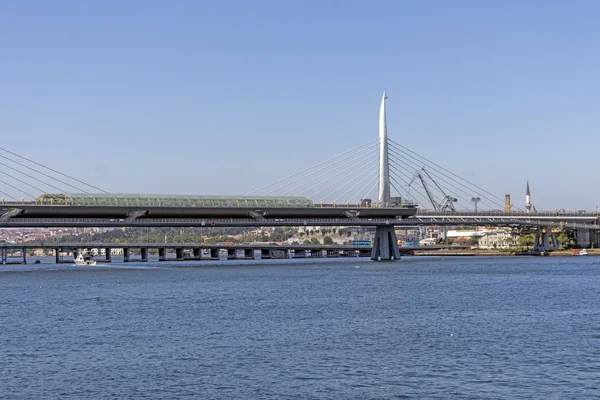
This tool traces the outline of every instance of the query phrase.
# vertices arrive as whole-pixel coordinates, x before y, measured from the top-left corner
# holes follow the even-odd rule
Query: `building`
[[[501,249],[514,248],[519,246],[519,235],[513,235],[511,231],[507,229],[495,229],[493,230],[485,230],[480,234],[478,242],[479,248],[486,249]]]

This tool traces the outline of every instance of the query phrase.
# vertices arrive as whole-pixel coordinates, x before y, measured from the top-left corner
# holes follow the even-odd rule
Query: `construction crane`
[[[423,167],[417,171],[411,180],[408,184],[409,188],[418,177],[435,211],[455,211],[454,203],[458,200],[452,196],[446,194],[440,186]],[[436,200],[425,179],[426,176],[436,187],[442,194],[443,196],[442,200],[438,203]]]

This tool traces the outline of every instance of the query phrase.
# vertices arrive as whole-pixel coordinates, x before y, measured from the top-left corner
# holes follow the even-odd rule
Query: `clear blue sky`
[[[540,208],[595,208],[600,202],[600,171],[598,167],[600,107],[600,1],[359,1],[56,1],[0,2],[0,117],[1,145],[98,185],[111,192],[241,194],[376,137],[380,97],[384,88],[389,92],[388,131],[391,138],[500,195],[511,192],[514,203],[522,204],[526,180],[530,179],[534,203]]]

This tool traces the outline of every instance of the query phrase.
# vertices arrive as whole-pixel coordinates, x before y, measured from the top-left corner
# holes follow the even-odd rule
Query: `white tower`
[[[532,208],[531,198],[530,191],[529,182],[527,181],[526,191],[525,202],[525,207],[528,213],[530,213]]]
[[[390,203],[390,180],[389,175],[388,152],[387,132],[386,113],[386,98],[387,100],[386,92],[384,91],[380,108],[379,129],[379,158],[380,162],[379,173],[379,202],[384,203]]]

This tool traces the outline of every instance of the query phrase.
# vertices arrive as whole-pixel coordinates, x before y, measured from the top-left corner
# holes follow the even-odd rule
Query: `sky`
[[[388,135],[392,139],[501,197],[510,192],[514,203],[523,207],[526,180],[530,182],[533,202],[538,209],[595,209],[600,203],[600,170],[598,166],[600,107],[600,2],[594,1],[329,1],[112,1],[87,2],[58,0],[17,2],[0,0],[0,128],[1,146],[116,193],[243,194],[377,137],[379,106],[383,90],[387,90]]]

